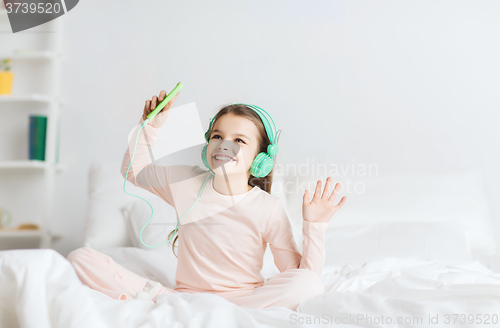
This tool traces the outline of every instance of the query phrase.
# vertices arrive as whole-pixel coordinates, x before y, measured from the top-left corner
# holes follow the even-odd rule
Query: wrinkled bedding
[[[242,308],[216,295],[180,293],[160,295],[156,303],[140,300],[118,301],[91,289],[81,283],[71,265],[63,256],[51,249],[32,249],[0,251],[0,327],[7,327],[240,327],[324,327],[339,324],[343,326],[380,327],[388,326],[387,319],[391,318],[393,327],[429,326],[428,320],[437,318],[439,324],[448,327],[478,327],[477,320],[489,320],[488,327],[500,326],[493,316],[500,316],[500,274],[492,271],[478,261],[469,261],[451,264],[447,264],[410,258],[389,257],[365,262],[361,264],[348,264],[340,266],[325,266],[322,277],[327,292],[300,304],[296,312],[280,307],[273,307],[261,310]],[[423,321],[409,324],[407,319],[421,317]],[[446,314],[466,315],[466,319],[450,316],[447,323]],[[119,251],[127,254],[127,247]],[[396,321],[398,317],[403,318],[400,324]]]
[[[299,305],[297,310],[323,318],[322,323],[342,322],[367,327],[385,327],[389,326],[414,327],[420,326],[475,327],[484,325],[490,327],[500,327],[500,274],[492,271],[478,261],[473,261],[451,264],[446,264],[409,258],[388,258],[371,261],[356,266],[348,264],[339,269],[326,268],[323,273],[323,280],[326,286],[326,293]]]

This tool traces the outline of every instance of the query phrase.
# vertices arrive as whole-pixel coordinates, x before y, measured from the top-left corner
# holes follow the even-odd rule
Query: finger
[[[150,103],[152,101],[148,100],[147,100],[145,105],[145,109],[148,114],[149,114],[150,110],[151,112],[150,107],[151,106]]]
[[[329,201],[333,204],[334,201],[338,192],[340,189],[340,183],[337,183],[334,188],[332,193],[328,199],[328,201]]]
[[[159,99],[161,101],[165,98],[166,94],[166,92],[167,91],[163,90],[160,92]]]
[[[151,108],[153,111],[156,107],[157,97],[155,94],[152,99]]]
[[[346,200],[346,196],[343,196],[340,201],[335,207],[338,209],[339,209],[345,204]]]
[[[308,190],[305,190],[303,197],[303,205],[306,205],[308,202],[309,198],[308,194]]]
[[[321,189],[322,181],[320,180],[318,180],[316,187],[315,192],[313,196],[313,200],[320,197],[321,193]]]
[[[148,109],[147,101],[145,101],[143,113],[143,119],[145,120],[147,115]]]
[[[321,198],[325,200],[327,200],[330,192],[331,179],[332,181],[331,177],[328,177],[326,181],[326,182],[325,186],[324,191]]]

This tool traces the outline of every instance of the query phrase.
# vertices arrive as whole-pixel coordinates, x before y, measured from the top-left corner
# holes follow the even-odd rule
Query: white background
[[[58,175],[54,224],[70,234],[53,246],[64,255],[82,246],[87,202],[87,175],[91,160],[121,160],[127,147],[127,135],[141,116],[145,100],[164,89],[170,91],[179,81],[185,85],[176,102],[176,106],[195,102],[204,128],[208,127],[208,121],[222,105],[237,102],[256,104],[270,112],[281,132],[278,164],[323,163],[334,164],[345,169],[376,164],[380,174],[398,171],[441,170],[477,168],[482,171],[496,234],[500,238],[499,175],[500,59],[500,1],[488,1],[185,1],[83,0],[64,17],[64,51],[62,96],[67,102],[62,111],[60,161],[68,165],[68,171]],[[198,146],[173,156],[172,162],[202,166]]]

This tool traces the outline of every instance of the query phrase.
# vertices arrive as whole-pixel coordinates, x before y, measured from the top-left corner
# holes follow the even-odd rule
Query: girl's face
[[[214,125],[210,136],[207,154],[209,162],[213,171],[217,174],[223,175],[222,165],[227,174],[240,174],[247,173],[248,178],[251,165],[258,152],[258,130],[253,122],[245,118],[231,114],[225,114],[216,121]]]

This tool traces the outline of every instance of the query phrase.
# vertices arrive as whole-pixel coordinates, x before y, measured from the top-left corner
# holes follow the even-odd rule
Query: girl
[[[321,179],[317,183],[312,202],[307,189],[303,197],[303,251],[301,256],[294,240],[290,223],[279,198],[271,194],[272,170],[267,176],[259,178],[251,175],[251,165],[258,153],[266,152],[271,142],[261,119],[255,111],[243,104],[226,105],[217,113],[207,133],[206,163],[210,166],[208,171],[197,166],[183,165],[159,166],[150,162],[148,146],[154,146],[155,141],[178,95],[178,93],[154,119],[145,125],[137,143],[135,156],[126,176],[137,135],[132,136],[130,146],[124,156],[121,169],[122,174],[128,181],[157,195],[174,207],[178,214],[184,213],[198,201],[192,210],[182,216],[173,245],[179,240],[175,289],[168,288],[133,273],[114,262],[109,256],[88,247],[82,247],[67,255],[83,283],[113,298],[122,300],[136,298],[156,300],[156,295],[179,292],[216,294],[240,306],[258,309],[274,306],[280,306],[295,310],[299,303],[324,292],[324,287],[320,278],[325,259],[324,231],[333,215],[346,201],[345,195],[336,206],[334,202],[340,183],[336,184],[330,196],[331,177],[327,178],[324,190],[321,195]],[[268,243],[280,273],[265,281],[261,273],[264,253]],[[167,94],[163,89],[159,95],[147,100],[139,126],[145,121],[146,117]]]

